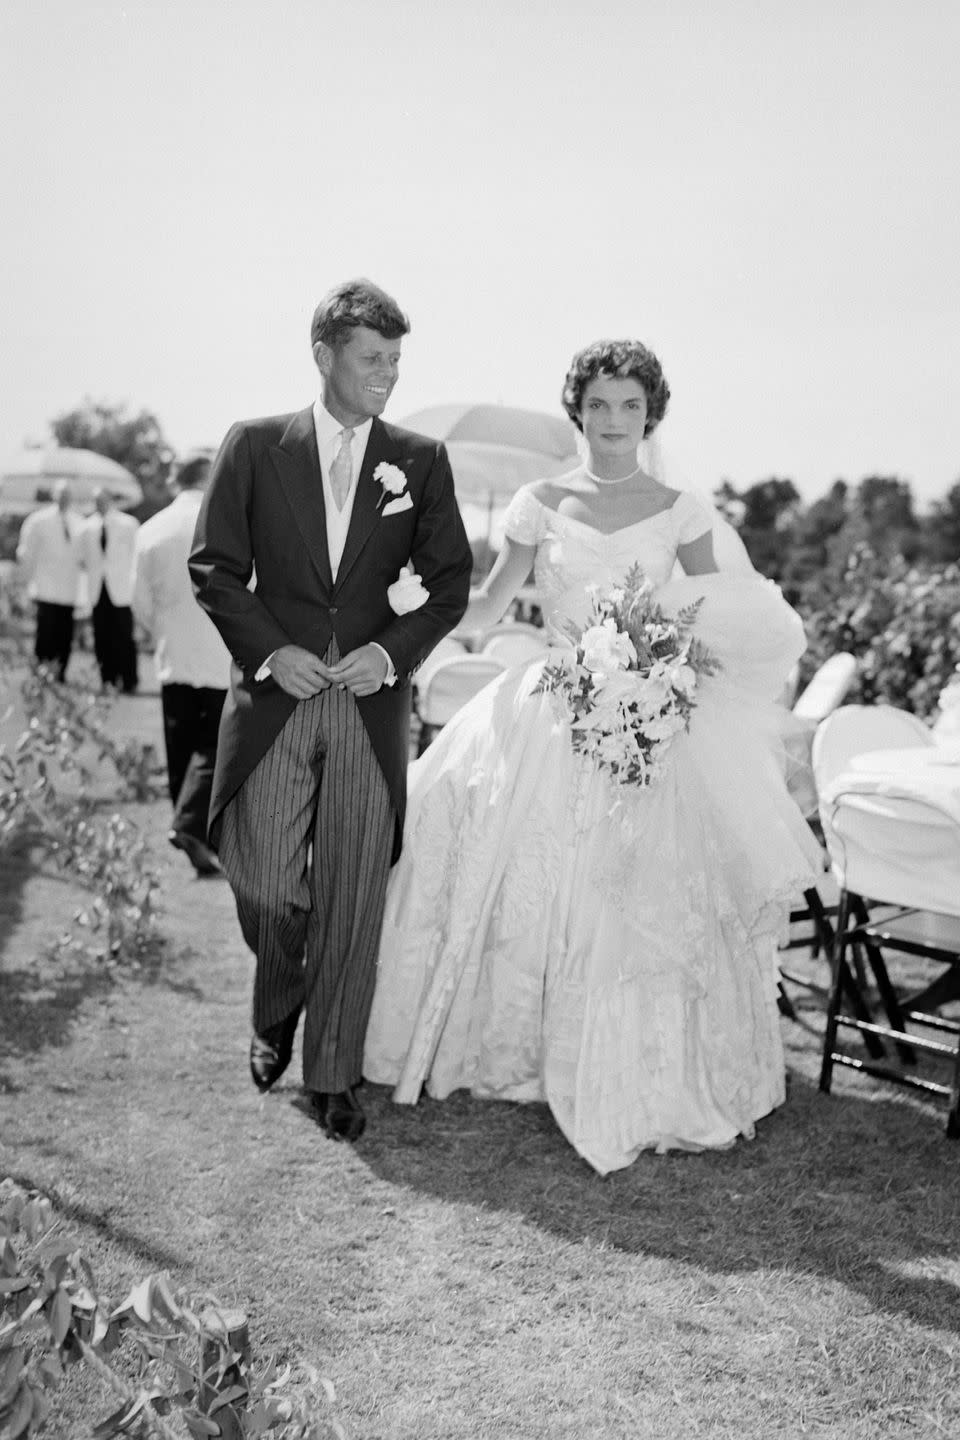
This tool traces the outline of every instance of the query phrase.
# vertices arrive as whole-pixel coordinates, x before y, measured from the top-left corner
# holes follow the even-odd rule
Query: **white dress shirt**
[[[127,607],[131,604],[133,585],[133,570],[134,552],[139,523],[134,517],[114,508],[103,517],[98,511],[85,521],[81,534],[81,545],[83,562],[87,577],[90,603],[95,606],[104,583],[110,599],[115,606]],[[102,543],[105,527],[107,541],[105,550]]]
[[[355,427],[351,443],[352,473],[350,485],[342,509],[338,509],[333,493],[330,477],[331,466],[340,449],[344,425],[331,414],[318,397],[313,406],[313,418],[319,456],[326,525],[328,552],[332,578],[336,580],[345,545],[361,470],[372,426],[372,418]],[[392,687],[396,682],[396,674],[391,657],[383,647],[371,642],[386,657],[387,669],[383,684]],[[261,681],[269,672],[272,653],[255,674],[255,680]]]
[[[201,489],[186,489],[177,494],[170,505],[143,523],[136,536],[134,560],[132,605],[136,618],[154,636],[156,674],[161,684],[178,683],[226,690],[229,686],[230,654],[214,624],[195,599],[187,564],[202,498]]]
[[[31,597],[40,601],[73,607],[79,603],[81,567],[81,520],[71,512],[63,514],[55,503],[37,510],[27,515],[21,528],[17,549],[17,556]]]
[[[313,413],[320,465],[325,509],[328,549],[332,578],[336,580],[347,536],[360,474],[372,425],[372,418],[355,428],[351,443],[352,467],[352,478],[342,510],[338,510],[333,494],[330,477],[331,466],[340,449],[343,424],[329,413],[318,398],[314,405]]]

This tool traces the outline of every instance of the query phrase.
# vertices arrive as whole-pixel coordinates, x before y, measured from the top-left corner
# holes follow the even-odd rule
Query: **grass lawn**
[[[314,1365],[336,1385],[336,1411],[352,1440],[545,1440],[549,1437],[796,1437],[956,1436],[960,1431],[960,1148],[946,1141],[939,1107],[839,1073],[832,1098],[817,1093],[820,1002],[800,995],[801,1024],[783,1021],[789,1068],[789,1102],[760,1125],[756,1140],[719,1154],[644,1156],[628,1170],[601,1179],[565,1144],[545,1107],[479,1102],[465,1096],[398,1109],[383,1088],[367,1086],[368,1132],[355,1148],[327,1141],[303,1111],[293,1078],[260,1098],[246,1070],[251,969],[225,882],[195,880],[184,858],[165,846],[168,808],[160,801],[124,809],[146,831],[163,876],[162,954],[140,970],[51,959],[47,949],[83,896],[45,870],[4,861],[0,887],[0,1172],[47,1193],[84,1248],[105,1291],[118,1300],[142,1274],[167,1268],[175,1283],[247,1311],[254,1354]],[[81,1440],[115,1404],[81,1366],[73,1368],[44,1433],[59,1440]],[[159,700],[145,694],[117,702],[117,731],[159,739]]]

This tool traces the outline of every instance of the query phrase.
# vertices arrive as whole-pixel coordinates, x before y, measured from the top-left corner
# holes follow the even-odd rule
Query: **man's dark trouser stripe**
[[[219,858],[234,891],[243,936],[257,958],[252,1024],[260,1032],[304,1005],[303,1064],[306,1089],[339,1092],[361,1079],[363,1046],[375,982],[377,956],[395,819],[387,785],[351,693],[331,687],[297,706],[278,738],[224,810]]]

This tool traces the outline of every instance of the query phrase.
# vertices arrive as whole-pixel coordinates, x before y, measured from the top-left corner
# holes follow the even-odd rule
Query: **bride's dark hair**
[[[600,376],[635,379],[643,388],[647,398],[647,413],[644,437],[649,436],[663,418],[671,394],[657,356],[638,340],[599,340],[575,353],[566,377],[561,398],[566,413],[578,429],[582,431],[581,412],[584,391],[589,382]]]

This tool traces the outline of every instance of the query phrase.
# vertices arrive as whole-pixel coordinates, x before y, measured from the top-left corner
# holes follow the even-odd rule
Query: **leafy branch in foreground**
[[[42,671],[28,671],[21,687],[27,725],[13,746],[0,746],[0,854],[20,846],[38,847],[60,870],[92,892],[94,899],[75,914],[76,923],[102,936],[106,953],[113,957],[139,954],[153,938],[154,903],[159,881],[149,861],[144,840],[132,822],[115,813],[103,817],[90,793],[96,776],[86,756],[92,748],[96,761],[110,760],[119,782],[120,799],[142,800],[153,794],[154,747],[135,743],[117,744],[104,729],[108,702],[88,692],[78,696]]]
[[[52,1413],[55,1394],[68,1367],[81,1361],[95,1371],[122,1403],[91,1430],[95,1440],[122,1435],[163,1440],[252,1439],[270,1434],[278,1440],[346,1440],[346,1431],[329,1412],[335,1396],[332,1384],[308,1366],[295,1392],[290,1389],[291,1366],[280,1371],[273,1359],[260,1368],[250,1364],[243,1325],[214,1300],[198,1312],[163,1272],[143,1278],[120,1304],[114,1307],[98,1288],[91,1266],[74,1240],[62,1234],[49,1200],[6,1179],[0,1182],[0,1434],[7,1440],[35,1435]],[[124,1374],[107,1358],[123,1346]]]

